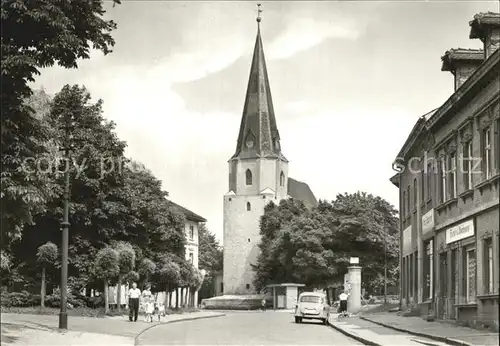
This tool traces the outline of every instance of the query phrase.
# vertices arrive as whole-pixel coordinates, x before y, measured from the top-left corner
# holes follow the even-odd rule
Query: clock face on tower
[[[254,142],[253,139],[247,139],[246,144],[247,148],[252,148],[254,146]]]

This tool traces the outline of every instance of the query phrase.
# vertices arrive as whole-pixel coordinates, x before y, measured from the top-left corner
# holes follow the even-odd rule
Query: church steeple
[[[274,157],[286,160],[281,152],[279,133],[277,127],[272,100],[263,47],[260,30],[260,26],[261,18],[260,14],[262,11],[259,4],[257,23],[257,34],[247,89],[237,145],[235,153],[232,158],[269,158]]]

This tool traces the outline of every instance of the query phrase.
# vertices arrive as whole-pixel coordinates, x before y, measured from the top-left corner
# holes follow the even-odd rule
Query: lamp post
[[[66,162],[66,166],[64,172],[64,198],[63,221],[61,224],[62,234],[61,259],[61,275],[60,298],[59,329],[67,329],[68,324],[67,317],[67,291],[68,269],[68,254],[69,232],[69,210],[70,188],[70,171],[71,167],[70,154],[70,150],[72,149],[71,142],[71,129],[73,125],[73,120],[71,115],[65,117],[65,123],[64,128],[65,132],[64,147],[62,148]]]

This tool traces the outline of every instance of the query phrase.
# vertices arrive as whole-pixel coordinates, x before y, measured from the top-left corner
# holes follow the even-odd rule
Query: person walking
[[[144,290],[142,294],[144,305],[145,317],[145,321],[148,322],[153,322],[153,318],[154,306],[153,296],[151,292],[151,286],[147,285],[145,290]]]
[[[132,321],[137,322],[139,306],[139,300],[141,295],[141,291],[137,288],[136,282],[132,283],[132,288],[128,290],[129,306],[129,321],[132,322]]]
[[[266,311],[266,300],[264,297],[261,301],[261,307],[263,311]]]
[[[348,294],[344,291],[340,294],[339,299],[339,314],[343,315],[347,314],[347,304]]]

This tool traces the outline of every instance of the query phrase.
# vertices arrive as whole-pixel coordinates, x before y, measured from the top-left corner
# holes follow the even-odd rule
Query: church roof
[[[206,222],[207,220],[201,216],[177,204],[169,200],[168,201],[172,207],[185,216],[187,220],[191,221],[200,222]]]
[[[292,178],[288,178],[288,189],[287,194],[291,197],[295,199],[300,200],[309,208],[316,207],[318,204],[317,200],[309,186],[306,183],[298,181]]]
[[[236,150],[232,158],[280,157],[286,160],[282,154],[279,142],[280,138],[276,122],[266,64],[260,30],[260,20],[258,20],[259,24],[253,55],[246,95]]]

